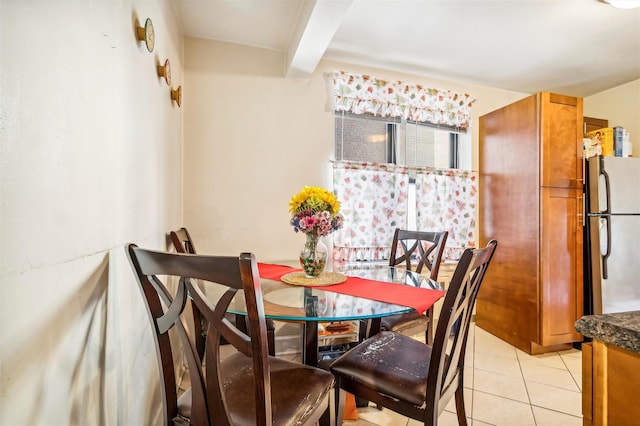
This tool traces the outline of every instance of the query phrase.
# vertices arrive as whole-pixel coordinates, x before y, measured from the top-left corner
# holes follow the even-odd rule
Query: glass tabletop
[[[365,298],[332,292],[331,286],[309,287],[288,284],[263,278],[261,282],[265,317],[276,320],[297,321],[319,321],[324,322],[358,320],[375,318],[410,312],[412,308]],[[351,276],[403,285],[442,290],[441,285],[426,276],[399,268],[380,265],[373,267],[355,269],[351,267],[341,268],[334,267],[335,271]],[[198,285],[212,302],[218,299],[222,293],[221,287],[210,283]],[[227,311],[236,314],[246,314],[243,295],[238,292]]]

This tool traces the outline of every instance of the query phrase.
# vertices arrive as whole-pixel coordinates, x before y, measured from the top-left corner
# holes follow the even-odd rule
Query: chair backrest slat
[[[439,318],[433,345],[428,377],[426,402],[433,405],[432,410],[425,411],[438,415],[442,412],[457,386],[450,386],[457,380],[461,380],[468,334],[474,305],[478,292],[486,271],[497,246],[497,241],[491,240],[485,248],[475,250],[471,249],[465,250],[459,261],[447,290]]]
[[[177,416],[177,395],[171,343],[168,330],[174,326],[180,338],[188,365],[192,389],[191,424],[231,424],[223,387],[220,349],[222,337],[247,356],[252,358],[255,380],[256,424],[272,424],[270,380],[267,347],[266,327],[256,259],[252,254],[243,253],[238,256],[211,256],[153,251],[140,248],[133,244],[128,244],[126,251],[139,283],[155,333],[155,341],[163,386],[163,398],[165,425]],[[209,324],[209,333],[205,350],[207,373],[206,383],[202,368],[202,358],[195,346],[183,316],[188,294]],[[249,320],[249,334],[245,333],[225,318],[226,311],[236,293],[241,293],[244,297]],[[208,300],[197,283],[208,282],[228,287],[221,298],[215,301],[215,306]],[[165,284],[169,281],[177,281],[176,297],[172,297]]]
[[[407,269],[420,273],[425,266],[430,270],[430,278],[437,281],[438,274],[441,261],[448,235],[448,231],[414,231],[397,228],[394,233],[390,256],[389,265],[394,266],[404,263]],[[412,261],[416,255],[416,263],[414,268]],[[401,246],[403,252],[398,252]]]
[[[177,252],[182,253],[197,254],[193,241],[187,229],[183,227],[178,230],[170,232],[170,237],[172,241],[173,245]]]
[[[129,261],[136,274],[137,280],[154,333],[154,340],[159,366],[163,405],[164,424],[167,424],[178,415],[176,379],[174,365],[173,355],[169,333],[158,328],[158,319],[165,315],[163,304],[170,305],[174,300],[162,282],[143,273],[141,263],[133,252],[135,245],[129,244],[126,248]]]

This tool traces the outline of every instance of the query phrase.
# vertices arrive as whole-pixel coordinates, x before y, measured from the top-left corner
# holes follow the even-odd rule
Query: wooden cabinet
[[[637,425],[640,418],[640,405],[636,402],[640,391],[640,382],[637,378],[640,367],[640,354],[605,343],[599,340],[595,340],[591,343],[582,345],[582,401],[583,425],[588,426],[595,425],[599,426],[608,425]]]
[[[480,117],[479,142],[480,152],[479,229],[480,246],[485,246],[490,239],[497,239],[499,244],[478,296],[476,308],[477,325],[528,353],[540,353],[570,347],[572,342],[581,341],[583,337],[573,329],[575,321],[582,316],[582,232],[583,210],[582,135],[583,130],[582,99],[542,92]]]
[[[540,275],[539,285],[540,299],[540,334],[538,344],[545,347],[582,340],[582,336],[575,330],[574,323],[583,315],[583,311],[582,224],[582,189],[568,188],[542,188],[541,216]]]

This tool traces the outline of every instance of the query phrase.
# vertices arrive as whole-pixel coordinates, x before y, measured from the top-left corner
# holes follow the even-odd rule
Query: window
[[[328,87],[331,91],[330,103],[335,111],[335,161],[333,167],[333,188],[344,208],[345,226],[334,233],[334,260],[344,261],[371,260],[375,261],[387,258],[394,228],[446,230],[450,233],[444,255],[452,260],[458,258],[465,248],[474,246],[475,196],[477,192],[477,173],[471,170],[471,133],[466,131],[470,122],[472,104],[476,101],[470,95],[413,84],[338,71],[326,74]]]
[[[335,112],[335,158],[339,160],[398,164],[412,167],[427,167],[457,169],[470,162],[470,155],[466,158],[467,135],[463,130],[392,118],[376,117],[370,114],[359,115],[342,112]],[[415,171],[410,171],[412,179],[415,175]]]

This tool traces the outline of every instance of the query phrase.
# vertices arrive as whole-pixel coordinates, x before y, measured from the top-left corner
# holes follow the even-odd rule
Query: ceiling
[[[185,35],[283,51],[287,60],[286,77],[303,78],[310,76],[321,59],[325,59],[526,93],[546,91],[584,97],[640,78],[640,9],[618,9],[596,0],[209,0],[173,0],[181,18]]]

